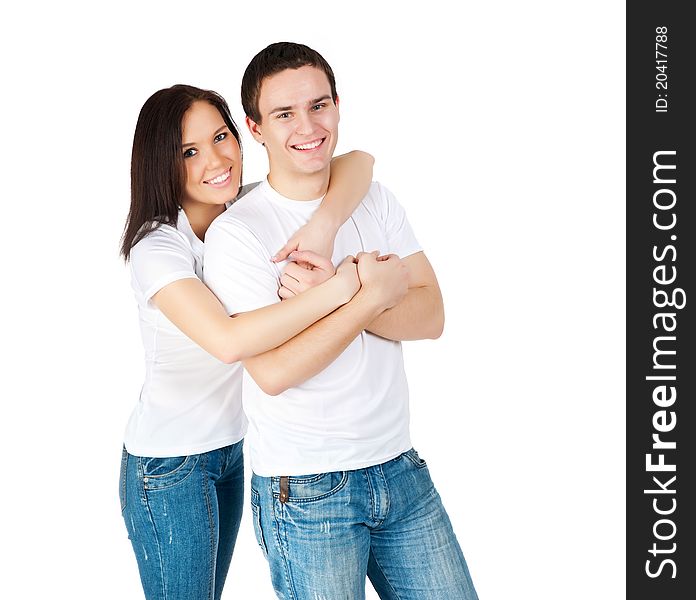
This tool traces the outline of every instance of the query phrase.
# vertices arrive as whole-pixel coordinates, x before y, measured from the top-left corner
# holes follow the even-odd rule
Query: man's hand
[[[391,308],[400,302],[406,295],[408,291],[408,270],[399,257],[393,254],[380,256],[378,250],[370,253],[362,252],[357,255],[358,267],[358,273],[363,291],[372,295],[377,299],[384,310]]]
[[[281,285],[278,294],[281,299],[287,299],[324,282],[333,276],[336,271],[331,261],[323,256],[311,251],[292,251],[289,256],[294,262],[288,262],[279,281]]]

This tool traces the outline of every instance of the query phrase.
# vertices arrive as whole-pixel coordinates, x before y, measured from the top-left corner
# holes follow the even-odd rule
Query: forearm
[[[315,214],[315,218],[322,220],[336,230],[349,218],[368,192],[372,178],[374,159],[370,154],[360,151],[353,151],[333,159],[331,165],[329,189],[323,201]]]
[[[401,341],[438,338],[442,333],[444,325],[444,309],[443,302],[439,287],[426,286],[410,288],[405,298],[396,306],[383,312],[372,321],[366,328],[369,332],[391,340]]]
[[[264,392],[271,395],[277,395],[292,387],[297,386],[320,372],[330,365],[383,309],[362,289],[351,301],[279,347],[244,361],[244,366]]]
[[[233,327],[229,328],[229,338],[233,339],[236,349],[234,361],[242,360],[259,355],[283,344],[350,300],[350,295],[343,291],[331,279],[291,299],[232,317]]]
[[[169,285],[154,296],[153,300],[160,310],[186,335],[208,352],[223,362],[230,363],[270,350],[285,342],[350,299],[352,293],[343,285],[333,278],[296,297],[230,318],[218,300],[206,286],[196,279],[181,280]]]

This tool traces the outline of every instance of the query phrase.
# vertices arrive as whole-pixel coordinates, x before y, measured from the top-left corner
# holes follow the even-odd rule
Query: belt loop
[[[286,503],[288,499],[288,486],[289,488],[288,476],[280,476],[280,492],[279,499],[281,503]]]

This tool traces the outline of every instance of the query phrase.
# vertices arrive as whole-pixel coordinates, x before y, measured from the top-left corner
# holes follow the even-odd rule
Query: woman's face
[[[184,115],[182,123],[182,149],[186,174],[186,183],[181,204],[185,207],[197,203],[209,205],[220,205],[235,198],[239,188],[241,172],[241,156],[239,144],[227,126],[218,110],[206,101],[195,101]]]

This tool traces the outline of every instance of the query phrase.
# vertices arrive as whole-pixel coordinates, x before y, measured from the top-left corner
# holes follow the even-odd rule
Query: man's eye
[[[183,152],[184,159],[185,158],[189,158],[194,156],[197,154],[197,150],[194,148],[190,148]]]
[[[316,111],[326,106],[326,104],[322,103],[321,103],[314,105],[312,108],[312,110]]]
[[[223,140],[228,136],[227,132],[223,132],[215,136],[214,141],[215,143],[219,142]]]
[[[277,116],[278,119],[286,119],[290,117],[290,113],[286,112],[282,113],[279,113]]]

